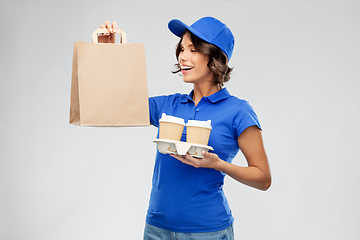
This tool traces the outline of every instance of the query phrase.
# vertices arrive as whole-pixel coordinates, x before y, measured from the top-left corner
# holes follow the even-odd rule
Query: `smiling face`
[[[204,83],[213,83],[213,74],[208,66],[207,66],[210,58],[209,56],[198,52],[195,48],[191,40],[189,33],[185,33],[180,44],[181,50],[178,57],[178,61],[180,66],[184,82],[197,84]]]

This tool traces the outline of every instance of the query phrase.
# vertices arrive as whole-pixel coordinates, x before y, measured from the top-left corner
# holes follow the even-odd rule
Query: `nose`
[[[185,51],[181,51],[183,52],[180,52],[179,57],[178,56],[180,64],[181,62],[185,62],[187,59],[187,57],[185,53],[184,55]]]

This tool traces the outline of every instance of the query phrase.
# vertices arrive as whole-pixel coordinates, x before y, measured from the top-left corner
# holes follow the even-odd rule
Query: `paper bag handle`
[[[92,35],[93,43],[98,43],[98,34],[101,33],[109,33],[107,29],[105,28],[99,28],[101,29],[96,29],[93,33]],[[126,44],[127,42],[127,38],[125,32],[120,29],[119,30],[118,28],[116,33],[121,34],[120,43]]]

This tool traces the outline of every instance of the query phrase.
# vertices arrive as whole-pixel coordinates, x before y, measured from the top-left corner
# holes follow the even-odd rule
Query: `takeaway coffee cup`
[[[164,112],[160,120],[159,119],[160,124],[159,131],[159,139],[163,139],[179,141],[181,140],[181,138],[185,124],[184,119],[168,115],[167,116]]]
[[[211,126],[211,120],[205,121],[191,120],[190,119],[186,125],[187,132],[186,139],[187,142],[192,143],[204,145],[207,145],[212,127]]]

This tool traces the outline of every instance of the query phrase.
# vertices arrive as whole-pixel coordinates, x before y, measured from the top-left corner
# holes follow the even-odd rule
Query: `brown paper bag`
[[[145,55],[145,51],[144,44],[126,44],[126,35],[123,31],[117,30],[121,35],[121,44],[97,43],[98,33],[107,32],[105,29],[97,29],[93,34],[93,43],[79,42],[74,42],[73,65],[71,91],[70,116],[69,123],[82,126],[141,126],[150,125],[149,120],[148,90],[147,85]]]

